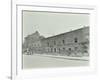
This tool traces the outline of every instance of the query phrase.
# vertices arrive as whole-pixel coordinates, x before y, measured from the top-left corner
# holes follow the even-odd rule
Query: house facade
[[[31,50],[30,50],[32,54],[37,53],[52,55],[60,55],[75,56],[89,56],[89,27],[85,27],[75,30],[73,30],[69,32],[63,33],[53,36],[45,38],[44,37],[42,38],[41,39],[39,33],[37,32],[33,34],[38,34],[36,37],[38,36],[37,40],[35,41],[33,38],[37,39],[33,36],[33,37],[30,38],[32,39],[30,39],[31,41],[26,40],[25,39],[26,43],[25,41],[26,44],[27,42],[28,41],[28,43],[27,45],[32,45],[27,47],[28,49],[29,47],[33,49]]]
[[[42,45],[44,49],[44,53],[55,55],[61,55],[76,56],[88,56],[89,54],[88,55],[89,51],[89,27],[86,27],[79,29],[68,32],[53,36],[46,38],[45,37],[42,41]]]
[[[38,31],[36,31],[36,32],[30,35],[29,35],[26,37],[25,38],[22,48],[23,49],[23,53],[26,54],[31,55],[37,53],[41,53],[42,49],[42,45],[41,40],[45,37],[41,36],[40,35]]]

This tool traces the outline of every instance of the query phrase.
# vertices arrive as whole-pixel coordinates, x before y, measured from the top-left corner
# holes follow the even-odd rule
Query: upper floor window
[[[49,43],[47,43],[47,46],[49,46]]]
[[[65,40],[62,40],[62,43],[65,44]]]
[[[54,45],[56,45],[56,41],[54,41]]]
[[[62,49],[65,50],[65,48]]]
[[[77,37],[76,39],[75,37],[74,42],[77,43],[78,41]]]
[[[75,50],[79,49],[77,48],[79,47],[75,47]]]

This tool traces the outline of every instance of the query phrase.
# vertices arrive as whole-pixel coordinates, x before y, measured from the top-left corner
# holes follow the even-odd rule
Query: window
[[[75,50],[79,49],[77,48],[79,47],[75,47]]]
[[[48,51],[49,53],[49,49],[48,47]]]
[[[47,46],[49,46],[49,43],[47,43]]]
[[[59,47],[59,51],[60,53],[60,49]]]
[[[54,45],[56,45],[56,41],[54,41]]]
[[[56,52],[56,48],[54,48],[54,52]]]
[[[52,48],[51,47],[51,52],[53,52]]]
[[[71,51],[71,48],[69,48],[69,51]]]
[[[74,42],[77,43],[78,41],[77,37],[76,39],[75,37]]]
[[[62,43],[65,44],[65,40],[62,40]]]
[[[65,48],[62,49],[65,50]]]

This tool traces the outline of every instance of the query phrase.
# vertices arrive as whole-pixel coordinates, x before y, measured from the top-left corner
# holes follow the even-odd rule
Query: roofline
[[[45,38],[43,39],[47,39],[52,38],[58,36],[64,35],[64,34],[73,32],[84,28],[89,28],[89,26],[85,27],[84,27],[74,30],[63,33],[52,36]]]

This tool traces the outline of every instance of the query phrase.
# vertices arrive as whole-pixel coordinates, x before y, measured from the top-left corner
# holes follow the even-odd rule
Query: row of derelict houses
[[[40,35],[38,31],[37,31],[34,33],[25,37],[25,39],[23,43],[22,50],[23,48],[23,54],[31,55],[36,54],[40,54],[53,55],[57,55],[72,56],[89,56],[89,27],[87,26],[79,29],[68,31],[70,32],[63,33],[49,37],[46,38]]]

